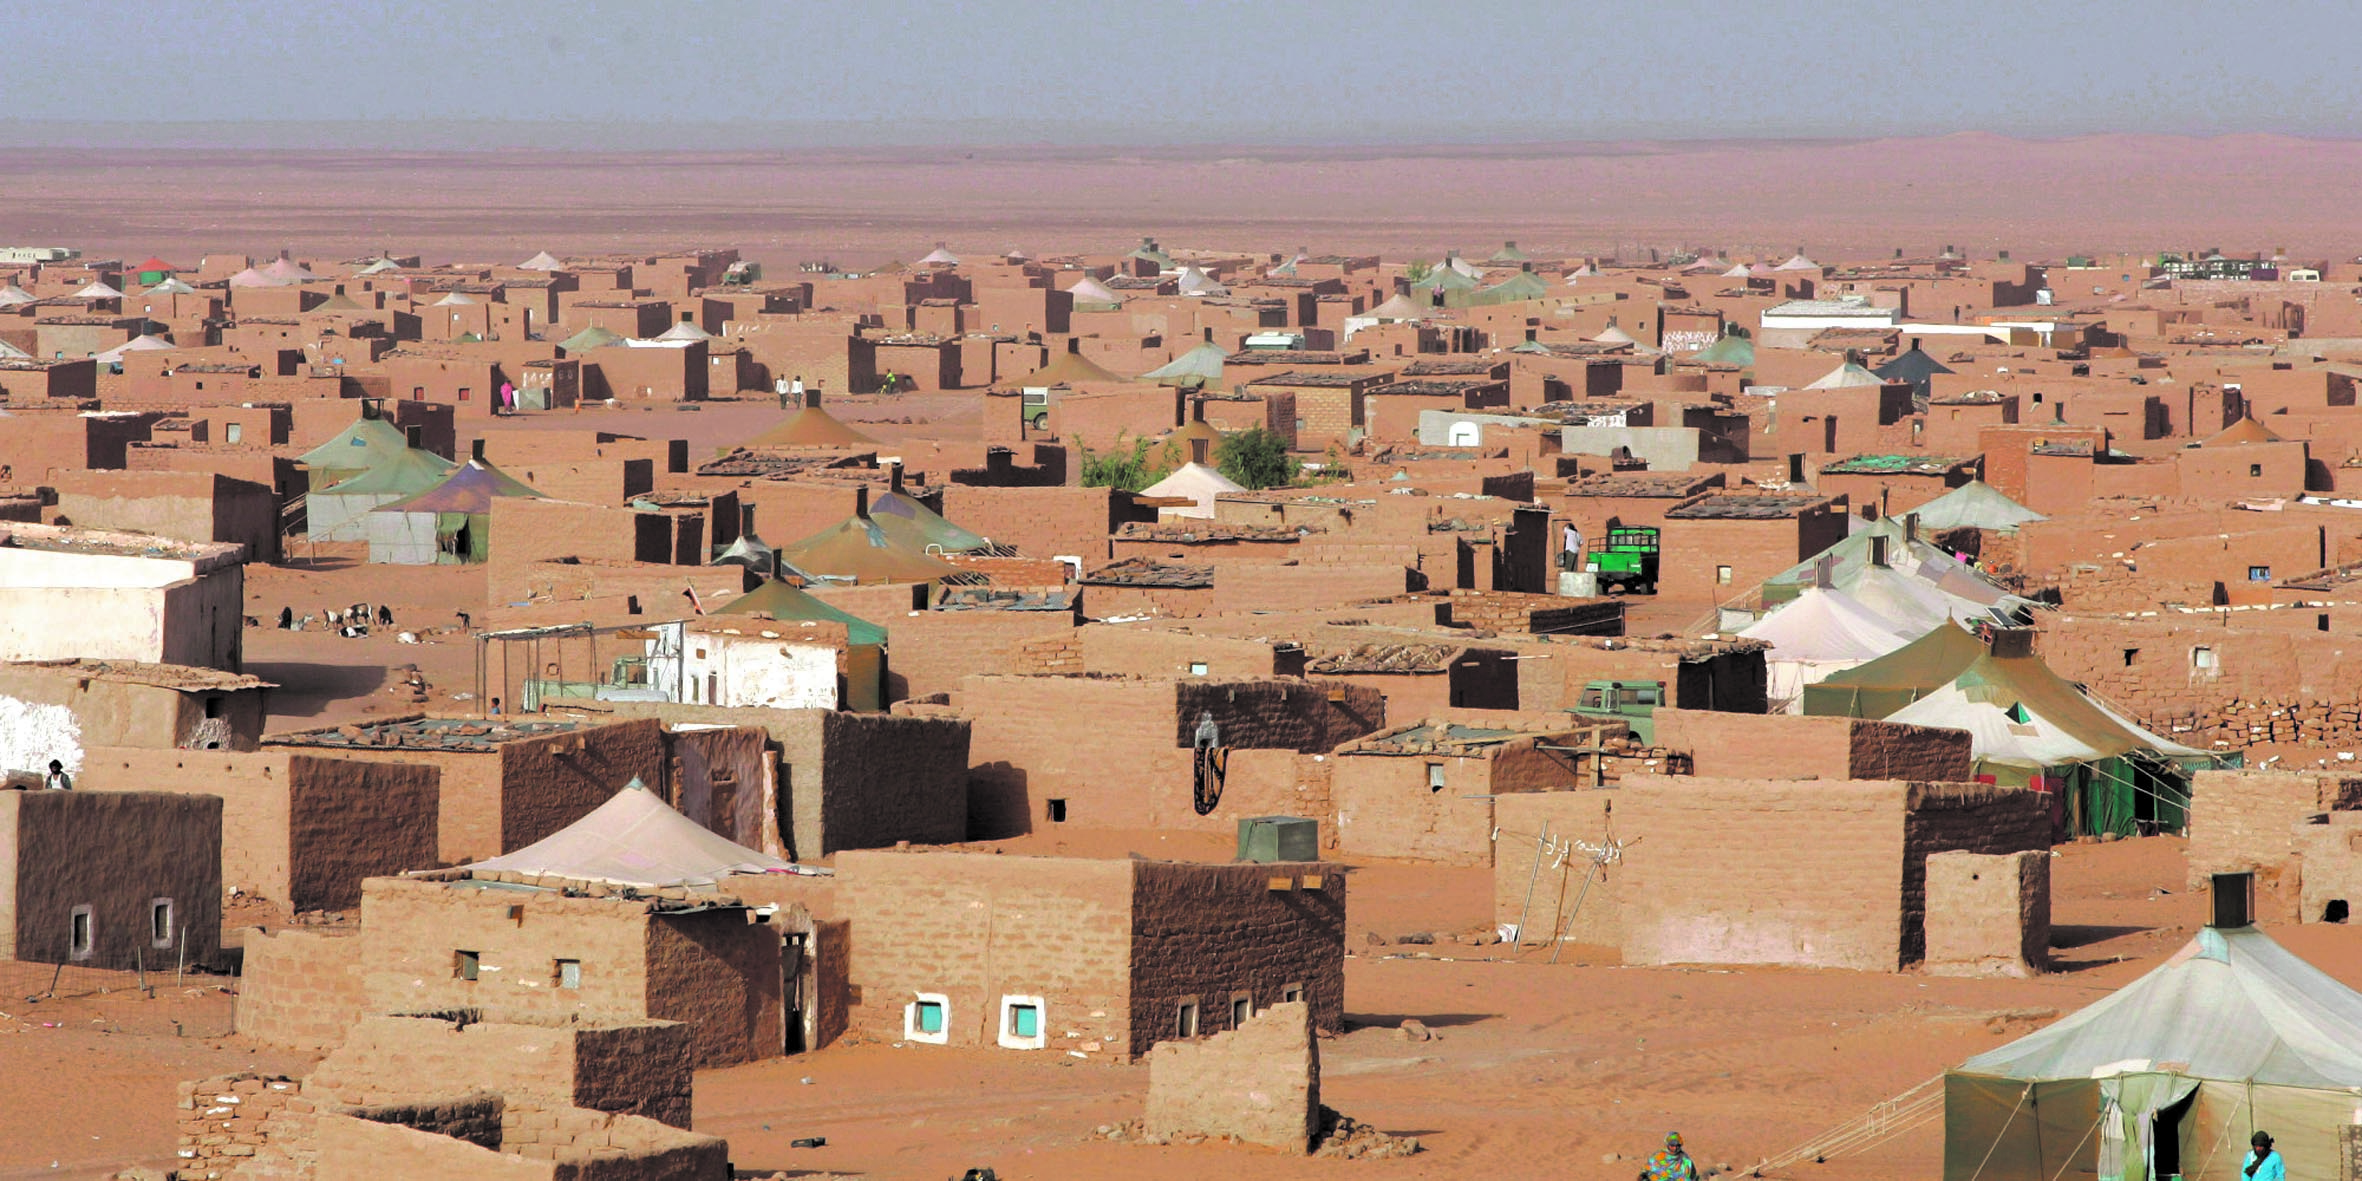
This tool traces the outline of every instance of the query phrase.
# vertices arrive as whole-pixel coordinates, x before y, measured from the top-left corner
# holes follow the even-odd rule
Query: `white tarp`
[[[1800,712],[1804,686],[1819,681],[1834,672],[1859,665],[1900,648],[1924,632],[1913,633],[1909,626],[1879,615],[1843,592],[1811,586],[1795,599],[1738,633],[1745,638],[1761,640],[1773,646],[1766,655],[1767,691],[1771,702],[1786,703],[1786,712]]]
[[[635,780],[607,802],[567,828],[522,849],[466,867],[470,869],[544,875],[651,888],[710,885],[733,873],[793,872],[792,864],[733,842],[683,816]]]

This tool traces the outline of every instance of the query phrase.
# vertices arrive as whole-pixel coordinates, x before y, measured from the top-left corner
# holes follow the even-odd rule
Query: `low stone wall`
[[[1149,1053],[1150,1083],[1145,1122],[1148,1135],[1172,1138],[1193,1136],[1222,1137],[1297,1153],[1306,1152],[1320,1130],[1319,1057],[1306,1004],[1283,1001],[1251,1017],[1237,1029],[1196,1040],[1159,1042]]]

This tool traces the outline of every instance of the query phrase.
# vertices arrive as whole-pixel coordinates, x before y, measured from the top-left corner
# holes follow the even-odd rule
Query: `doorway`
[[[2149,1174],[2152,1178],[2175,1177],[2183,1172],[2180,1159],[2185,1121],[2198,1094],[2194,1087],[2191,1092],[2179,1101],[2157,1111],[2151,1119],[2150,1152],[2151,1168]]]
[[[811,937],[809,932],[793,931],[784,934],[782,952],[783,982],[783,1052],[788,1055],[801,1054],[811,1048],[813,1015],[811,999],[813,995]]]

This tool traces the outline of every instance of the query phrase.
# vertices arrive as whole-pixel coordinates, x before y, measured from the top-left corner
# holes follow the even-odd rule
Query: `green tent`
[[[761,614],[780,621],[841,623],[847,627],[849,643],[874,645],[886,643],[888,635],[887,629],[843,611],[784,581],[769,580],[762,586],[735,599],[712,612],[718,615]]]
[[[1828,676],[1804,688],[1802,712],[1807,715],[1883,719],[1950,682],[1987,650],[1974,633],[1948,622],[1885,656]]]
[[[816,578],[860,584],[929,582],[961,575],[962,570],[925,551],[924,547],[895,538],[870,517],[855,515],[778,551],[781,565]]]
[[[311,472],[310,490],[319,491],[367,470],[408,449],[407,437],[401,429],[380,418],[359,418],[329,440],[301,455],[297,460]]]
[[[470,460],[428,490],[378,507],[365,515],[371,562],[414,565],[482,563],[488,559],[491,503],[500,498],[540,498],[540,493],[482,460]]]
[[[306,500],[309,535],[315,540],[355,541],[367,539],[365,516],[377,507],[426,491],[441,483],[456,466],[449,460],[419,449],[403,447],[362,471],[324,487],[316,484]],[[317,481],[321,468],[311,472]]]
[[[1745,337],[1727,333],[1712,344],[1683,358],[1683,362],[1737,367],[1742,369],[1751,368],[1755,362],[1755,350],[1751,341]]]
[[[950,522],[916,499],[898,491],[888,491],[877,498],[869,507],[869,518],[892,539],[907,547],[925,552],[948,553],[973,553],[992,550],[996,547],[990,540]]]
[[[1162,366],[1141,375],[1140,380],[1181,387],[1219,386],[1223,374],[1227,353],[1219,346],[1207,340]]]
[[[2362,1094],[2362,995],[2295,956],[2257,929],[2209,927],[2152,972],[2062,1020],[1963,1063],[1944,1078],[1944,1181],[2052,1181],[2063,1176],[2145,1181],[2176,1175],[2195,1181],[2237,1181],[2252,1132],[2270,1132],[2293,1180],[2333,1181],[2346,1151],[2343,1137]]]

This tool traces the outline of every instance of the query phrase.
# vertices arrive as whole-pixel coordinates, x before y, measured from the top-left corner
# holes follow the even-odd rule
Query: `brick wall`
[[[861,715],[830,711],[795,711],[775,730],[781,737],[784,786],[793,820],[792,847],[799,858],[812,859],[846,849],[890,846],[899,841],[926,844],[953,843],[967,838],[970,723],[957,719]]]
[[[2193,775],[2186,855],[2190,889],[2204,887],[2210,874],[2278,870],[2287,866],[2294,853],[2294,827],[2313,814],[2362,805],[2362,776],[2270,770],[2214,770]],[[2259,874],[2259,886],[2270,884]]]
[[[570,732],[503,743],[500,749],[500,852],[507,852],[529,845],[571,824],[603,804],[635,776],[652,789],[663,790],[668,762],[661,723],[648,719],[584,728]]]
[[[233,1170],[246,1169],[245,1175],[273,1175],[259,1169],[275,1162],[291,1171],[294,1165],[284,1152],[272,1152],[263,1127],[284,1113],[309,1117],[315,1105],[301,1095],[296,1081],[286,1077],[245,1072],[177,1084],[178,1135],[177,1176],[198,1181],[226,1176]]]
[[[326,1050],[341,1044],[367,1006],[362,971],[364,940],[352,931],[321,931],[296,928],[273,933],[249,932],[246,938],[235,1027],[238,1034],[269,1045],[296,1050]]]
[[[327,1103],[382,1104],[485,1089],[540,1108],[579,1107],[596,1112],[637,1115],[687,1129],[692,1115],[692,1049],[689,1026],[670,1021],[580,1022],[510,1013],[470,1011],[461,1015],[369,1016],[354,1024],[345,1042],[315,1067],[304,1083],[305,1096]]]
[[[1907,790],[1902,875],[1902,962],[1908,964],[1924,959],[1928,908],[1927,867],[1930,857],[1955,850],[1991,856],[2041,850],[2047,856],[2053,832],[2049,797],[2041,792],[1968,783],[1912,783]]]
[[[1968,732],[1862,719],[1775,714],[1744,714],[1694,710],[1660,710],[1655,718],[1657,744],[1690,755],[1694,773],[1706,776],[1740,776],[1790,780],[1904,779],[1926,781],[1966,781],[1972,778]]]
[[[1417,575],[1401,565],[1319,562],[1219,561],[1215,561],[1212,611],[1219,613],[1239,611],[1301,611],[1343,606],[1399,595],[1416,587]]]
[[[891,627],[890,680],[898,683],[890,697],[897,699],[925,696],[958,688],[960,679],[971,675],[1028,672],[1024,646],[1030,641],[1073,633],[1075,618],[1063,612],[972,611],[914,612],[885,622]]]
[[[945,489],[943,516],[961,526],[1034,557],[1079,556],[1087,568],[1109,558],[1108,534],[1125,519],[1154,519],[1152,509],[1144,516],[1116,503],[1119,494],[1104,488],[1059,487],[1001,488],[952,485]]]
[[[1577,944],[1612,948],[1621,947],[1623,909],[1629,878],[1620,862],[1595,871],[1590,852],[1573,851],[1562,857],[1560,849],[1575,840],[1601,847],[1614,832],[1614,810],[1618,800],[1630,798],[1618,791],[1564,791],[1507,794],[1493,803],[1500,834],[1492,859],[1495,924],[1518,929],[1519,944],[1542,944],[1558,939]]]
[[[1144,1122],[1147,1133],[1170,1138],[1194,1135],[1224,1137],[1293,1153],[1303,1152],[1318,1132],[1320,1119],[1319,1052],[1307,1005],[1290,1001],[1265,1008],[1240,1028],[1194,1041],[1170,1041],[1156,1045],[1148,1055],[1150,1081]]]
[[[223,891],[220,854],[223,808],[218,797],[157,792],[0,791],[0,854],[13,868],[0,878],[0,960],[77,965],[123,971],[178,963],[210,964],[218,957]],[[161,949],[152,936],[153,900],[169,898],[174,931]],[[73,958],[73,911],[90,907],[90,948],[85,958]]]
[[[2089,615],[2061,615],[2038,633],[2039,654],[2061,677],[2088,685],[2095,693],[2176,740],[2197,746],[2235,749],[2264,742],[2338,748],[2362,744],[2362,651],[2351,651],[2340,633],[2262,624],[2228,627],[2198,620],[2112,619]]]
[[[646,927],[646,1017],[683,1022],[688,1027],[691,1059],[702,1069],[778,1056],[783,1051],[781,942],[777,932],[740,908],[655,915]]]
[[[1136,876],[1130,966],[1131,1054],[1145,1054],[1155,1042],[1176,1036],[1177,1007],[1186,1000],[1198,1004],[1200,1034],[1233,1030],[1232,1001],[1245,998],[1255,1010],[1281,1002],[1295,989],[1309,1009],[1314,1029],[1335,1033],[1343,1030],[1343,971],[1347,876],[1342,866],[1320,863],[1203,865],[1172,862],[1129,861]]]
[[[2050,936],[2050,852],[2038,849],[1995,856],[1955,850],[1927,858],[1926,967],[1930,974],[2026,976],[2041,972],[2046,965]]]

